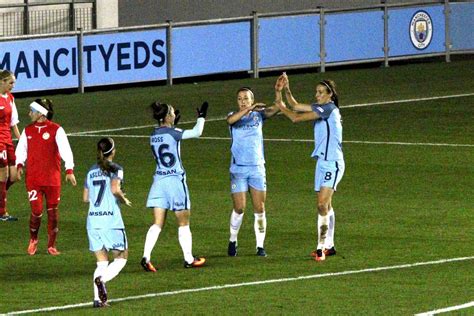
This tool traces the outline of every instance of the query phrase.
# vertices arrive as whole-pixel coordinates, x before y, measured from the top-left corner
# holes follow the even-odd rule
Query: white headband
[[[47,116],[48,112],[48,110],[40,104],[36,102],[32,102],[30,105],[30,108],[42,114],[43,115]]]
[[[112,138],[109,138],[109,141],[110,139],[112,145],[110,149],[107,151],[102,153],[105,155],[111,153],[114,148],[114,142]]]

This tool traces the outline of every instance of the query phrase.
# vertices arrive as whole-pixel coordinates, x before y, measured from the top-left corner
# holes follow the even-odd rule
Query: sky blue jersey
[[[312,104],[312,110],[320,115],[320,119],[316,120],[314,124],[314,132],[315,148],[311,157],[330,161],[343,160],[342,141],[342,120],[339,109],[334,103],[331,102],[323,105]]]
[[[162,126],[155,128],[150,138],[151,149],[156,162],[156,168],[154,176],[155,181],[161,178],[172,176],[181,176],[186,173],[182,164],[180,152],[180,145],[183,134],[183,132],[180,128]]]
[[[111,187],[111,183],[112,179],[118,179],[123,182],[123,168],[117,164],[112,163],[116,171],[108,174],[101,170],[97,164],[91,167],[86,176],[84,186],[89,192],[89,210],[87,220],[87,229],[124,229],[124,224],[122,218],[118,199],[112,194]]]
[[[263,134],[262,128],[265,117],[263,111],[250,111],[247,115],[243,116],[240,120],[229,126],[230,133],[232,141],[231,148],[231,164],[246,166],[251,166],[264,165],[265,163],[264,155]],[[232,111],[229,115],[233,115]]]

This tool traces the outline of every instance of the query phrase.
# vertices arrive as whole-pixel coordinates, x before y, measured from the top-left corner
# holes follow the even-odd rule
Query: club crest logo
[[[413,16],[410,22],[410,26],[409,30],[410,36],[411,41],[415,48],[419,50],[422,50],[428,47],[431,42],[433,33],[433,25],[432,20],[429,14],[425,11],[417,11]]]
[[[46,133],[43,133],[42,137],[44,140],[48,140],[50,138],[50,134],[48,132],[44,132]]]

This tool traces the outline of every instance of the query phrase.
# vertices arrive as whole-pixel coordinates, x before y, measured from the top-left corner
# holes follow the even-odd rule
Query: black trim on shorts
[[[339,167],[337,161],[335,162],[336,166],[336,171],[334,181],[332,188],[334,191],[335,189],[336,183],[339,170]]]

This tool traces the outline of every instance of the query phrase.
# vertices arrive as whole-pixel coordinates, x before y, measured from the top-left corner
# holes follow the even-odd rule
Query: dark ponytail
[[[116,172],[116,168],[115,167],[107,158],[108,157],[113,153],[115,148],[114,141],[112,138],[108,137],[106,138],[101,138],[97,144],[97,162],[101,170],[108,174],[113,173],[111,172]]]
[[[161,103],[157,101],[153,103],[150,106],[153,112],[153,118],[159,122],[159,124],[163,124],[166,117],[169,113],[172,106],[165,103]]]
[[[35,99],[34,101],[39,104],[47,110],[48,112],[46,116],[47,119],[50,120],[53,118],[54,113],[53,104],[51,100],[49,99],[43,98],[45,99]]]

